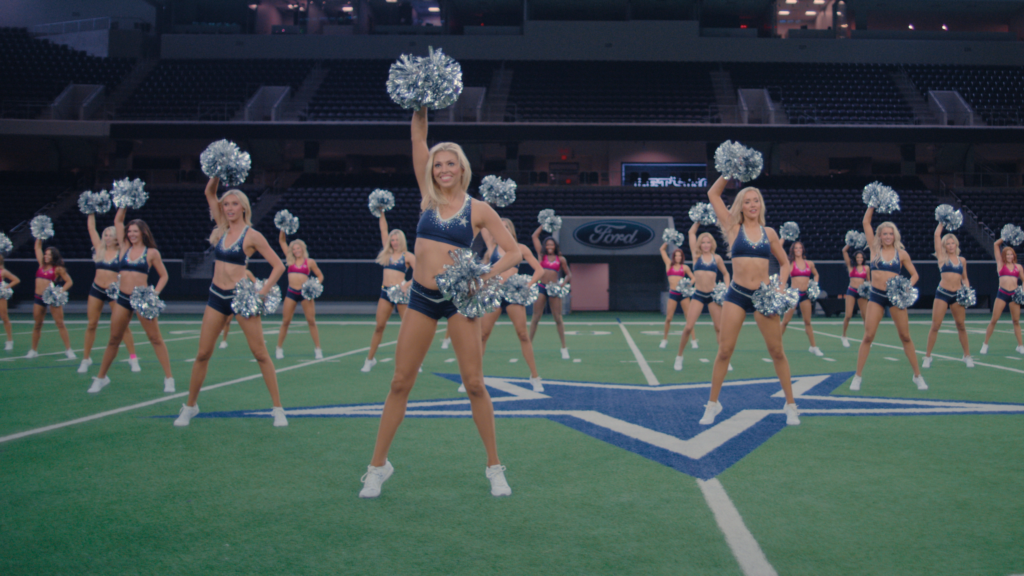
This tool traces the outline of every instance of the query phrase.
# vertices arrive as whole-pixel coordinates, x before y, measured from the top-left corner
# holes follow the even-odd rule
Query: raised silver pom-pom
[[[728,291],[728,285],[723,282],[717,282],[712,292],[712,299],[716,304],[720,305],[724,304],[726,292]]]
[[[906,309],[913,305],[918,299],[919,293],[918,289],[912,286],[908,278],[901,276],[895,276],[887,281],[886,285],[888,298],[893,305],[901,309]]]
[[[691,298],[696,291],[696,287],[692,283],[691,279],[687,277],[682,277],[675,287],[675,291],[681,294],[684,299]]]
[[[790,241],[795,241],[799,238],[800,230],[797,223],[791,221],[783,224],[780,229],[780,236],[783,240]]]
[[[942,224],[945,229],[949,231],[954,231],[960,228],[963,221],[963,217],[962,213],[951,205],[947,204],[942,204],[936,208],[935,213],[936,221]]]
[[[900,210],[899,201],[900,203],[899,195],[890,187],[878,182],[872,182],[863,189],[862,196],[863,200],[867,205],[875,208],[878,213],[885,214],[889,214]]]
[[[301,285],[301,294],[304,299],[309,300],[314,300],[322,295],[323,291],[323,287],[320,281],[317,277],[310,277]]]
[[[1000,236],[1004,243],[1014,246],[1019,246],[1024,240],[1024,231],[1022,231],[1021,227],[1011,224],[1007,224],[1002,228]]]
[[[663,242],[679,247],[683,247],[685,240],[685,236],[674,228],[668,227],[663,231]]]
[[[109,193],[105,190],[98,192],[85,191],[79,196],[78,203],[80,210],[83,214],[102,214],[108,212],[112,205]]]
[[[299,221],[298,217],[294,216],[287,210],[280,210],[275,214],[274,221],[275,226],[280,230],[284,231],[286,235],[292,235],[296,233],[299,227]]]
[[[401,284],[397,284],[386,288],[386,292],[388,299],[392,304],[399,305],[407,305],[410,300],[410,294],[406,291],[403,290]]]
[[[845,240],[845,244],[857,250],[862,250],[867,246],[866,236],[863,232],[859,232],[855,230],[850,230],[846,233]]]
[[[771,275],[767,284],[762,282],[759,288],[752,293],[752,300],[756,311],[760,312],[763,316],[775,316],[786,313],[790,308],[794,308],[796,303],[793,299],[793,295],[788,288],[785,292],[779,293],[780,283],[778,275]]]
[[[546,285],[547,294],[549,298],[564,298],[569,295],[571,288],[570,284],[553,283]]]
[[[815,301],[819,299],[820,295],[820,287],[817,281],[811,279],[809,282],[808,287],[806,292],[808,297],[811,301]]]
[[[858,293],[858,298],[869,299],[871,288],[867,282],[863,282],[857,289]]]
[[[5,256],[9,255],[13,249],[13,243],[6,234],[0,232],[0,255]]]
[[[133,291],[130,298],[130,303],[133,310],[137,312],[140,316],[148,320],[152,320],[158,317],[165,307],[165,303],[161,300],[153,287],[149,286],[136,286]]]
[[[958,303],[965,308],[967,308],[977,305],[977,299],[976,292],[973,288],[966,286],[961,286],[956,293],[956,298]]]
[[[689,216],[691,221],[705,225],[712,225],[717,224],[717,216],[711,203],[699,202],[690,207]]]
[[[379,218],[383,213],[392,209],[395,205],[394,195],[389,191],[381,189],[376,189],[369,195],[368,202],[368,206],[370,211],[374,216]]]
[[[211,143],[200,156],[201,169],[208,178],[218,177],[225,186],[238,186],[245,181],[251,168],[251,158],[249,154],[240,150],[235,143],[223,139]]]
[[[13,290],[6,281],[0,281],[0,300],[9,300],[13,295]]]
[[[142,180],[137,178],[133,180],[127,178],[113,182],[111,193],[113,204],[118,208],[124,208],[139,209],[143,207],[148,198],[148,194],[145,190],[145,184]]]
[[[763,159],[760,152],[742,145],[737,142],[727,140],[718,147],[715,153],[715,169],[726,179],[747,182],[758,177],[763,169]]]
[[[534,303],[537,299],[539,295],[539,287],[535,284],[530,284],[532,276],[524,274],[516,274],[502,284],[502,291],[504,300],[509,304],[528,306]]]
[[[454,264],[445,264],[443,272],[435,277],[438,288],[446,298],[450,298],[459,311],[468,318],[476,318],[492,311],[500,306],[501,298],[500,284],[496,277],[484,282],[480,277],[490,271],[490,265],[477,261],[472,250],[459,248],[448,252]]]
[[[120,275],[118,275],[114,282],[111,283],[105,290],[106,296],[112,300],[116,301],[117,298],[120,291],[119,289],[120,281]]]
[[[46,240],[53,237],[55,233],[53,229],[52,221],[49,216],[40,215],[33,218],[30,223],[30,229],[33,237],[40,240]]]
[[[1012,297],[1013,302],[1019,305],[1024,306],[1024,286],[1018,286],[1015,290]]]
[[[538,217],[538,221],[544,230],[551,234],[555,234],[560,230],[562,223],[561,217],[557,216],[553,209],[544,209],[539,212]]]
[[[463,86],[461,66],[452,58],[444,54],[442,50],[430,48],[430,54],[425,57],[417,57],[406,54],[401,55],[398,61],[391,65],[386,85],[387,91],[392,100],[403,108],[416,110],[424,106],[434,110],[446,108],[455,103],[462,92]]]
[[[482,179],[479,189],[482,198],[487,202],[498,207],[505,207],[515,202],[517,185],[515,181],[511,179],[504,179],[494,175],[488,175]]]
[[[49,285],[44,291],[42,298],[45,304],[52,307],[62,307],[67,304],[70,295],[59,286],[55,285]]]

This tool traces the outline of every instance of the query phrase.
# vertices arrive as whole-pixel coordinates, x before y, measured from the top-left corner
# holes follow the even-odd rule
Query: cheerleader
[[[389,299],[388,289],[399,284],[403,292],[408,294],[413,280],[405,281],[407,269],[415,269],[416,257],[407,251],[407,243],[404,231],[397,229],[389,232],[384,210],[379,218],[382,248],[375,261],[383,267],[383,281],[377,305],[375,330],[371,338],[370,349],[361,371],[368,372],[377,364],[375,355],[383,336],[386,325],[396,306],[401,321],[407,308],[407,304],[395,304]]]
[[[42,240],[36,239],[34,249],[38,265],[36,275],[33,314],[34,324],[33,328],[31,348],[25,358],[35,358],[39,356],[37,350],[46,311],[48,307],[65,348],[65,356],[71,360],[76,359],[76,355],[71,348],[69,335],[64,322],[63,308],[59,306],[48,306],[43,300],[42,293],[53,284],[62,284],[61,291],[67,293],[74,284],[66,269],[58,249],[50,246],[44,251],[42,247]]]
[[[880,224],[876,233],[871,224],[875,207],[868,206],[863,221],[863,227],[870,251],[871,287],[868,306],[864,318],[865,332],[859,348],[856,373],[852,380],[850,389],[855,391],[861,388],[863,370],[879,325],[888,308],[905,353],[911,365],[914,374],[913,381],[919,390],[927,390],[928,388],[917,364],[916,352],[910,334],[909,328],[908,311],[892,304],[887,295],[887,281],[900,275],[904,267],[910,272],[910,285],[915,285],[919,277],[909,255],[903,247],[897,227],[891,221]]]
[[[202,321],[199,345],[190,380],[188,401],[182,407],[173,425],[181,427],[189,425],[191,419],[199,413],[197,402],[218,337],[228,319],[234,314],[232,306],[236,286],[246,275],[246,265],[250,256],[257,251],[273,268],[259,293],[259,298],[265,298],[284,272],[285,267],[264,236],[259,232],[251,228],[251,207],[247,197],[241,190],[231,189],[218,200],[217,191],[220,179],[214,176],[209,181],[204,193],[216,226],[208,240],[214,246],[215,266],[208,302]],[[280,401],[276,371],[264,339],[261,319],[258,314],[246,319],[239,314],[236,319],[259,366],[272,401],[272,415],[275,427],[287,426],[287,418]]]
[[[691,302],[689,297],[684,298],[677,288],[678,284],[684,277],[694,281],[694,276],[689,266],[685,266],[685,254],[681,248],[676,248],[673,252],[671,258],[667,255],[668,242],[662,244],[659,250],[665,267],[669,286],[669,300],[664,327],[663,338],[659,344],[659,348],[665,349],[667,345],[667,338],[670,328],[671,322],[678,307],[684,314],[684,320],[688,319],[687,315]]]
[[[966,309],[957,301],[957,293],[961,286],[970,287],[966,269],[967,261],[960,256],[959,242],[956,236],[950,233],[943,236],[943,224],[940,223],[936,228],[934,240],[936,256],[940,272],[940,283],[936,290],[932,312],[932,322],[928,337],[926,355],[921,368],[929,368],[932,360],[931,355],[947,310],[951,311],[963,351],[963,359],[969,369],[975,366],[970,354],[965,322]]]
[[[282,319],[276,350],[276,359],[284,359],[283,344],[290,324],[294,315],[297,303],[301,303],[314,345],[314,359],[322,359],[323,355],[320,345],[319,334],[315,319],[315,302],[304,298],[302,294],[302,286],[309,278],[311,273],[315,275],[322,284],[324,277],[317,265],[315,260],[309,258],[305,242],[297,239],[288,244],[285,232],[281,230],[279,237],[280,246],[286,257],[288,280],[288,287],[283,304]]]
[[[816,346],[811,320],[813,314],[814,302],[808,296],[807,290],[812,277],[815,282],[819,282],[819,275],[813,262],[805,260],[805,248],[802,242],[796,241],[790,247],[788,255],[790,260],[790,284],[797,289],[799,296],[798,304],[810,345],[809,352],[819,357],[823,356],[823,352]],[[785,313],[782,325],[782,332],[783,336],[795,312],[795,307]]]
[[[0,297],[0,319],[2,319],[7,338],[5,344],[5,351],[12,351],[14,342],[12,328],[8,313],[8,300],[4,298]],[[6,282],[9,289],[12,289],[20,283],[20,279],[15,275],[4,268],[4,257],[0,254],[0,281]]]
[[[96,394],[111,382],[107,374],[118,353],[120,345],[126,333],[134,311],[131,304],[131,296],[136,287],[147,288],[150,269],[155,269],[159,277],[155,289],[158,295],[167,284],[169,276],[148,225],[142,219],[134,219],[125,224],[126,208],[119,208],[114,219],[116,234],[120,241],[120,277],[119,292],[111,314],[110,327],[111,335],[102,360],[100,370],[87,392]],[[138,313],[138,320],[144,329],[165,374],[164,393],[175,392],[175,383],[171,370],[168,349],[162,338],[157,319],[147,319]]]
[[[712,294],[716,284],[718,272],[722,273],[725,285],[731,284],[730,275],[725,266],[722,257],[716,254],[717,243],[711,233],[705,232],[698,237],[696,233],[701,224],[695,222],[689,230],[688,237],[693,263],[692,267],[695,291],[686,314],[686,325],[681,336],[678,354],[674,363],[674,369],[680,372],[683,368],[683,355],[687,341],[693,333],[696,323],[706,306],[711,317],[716,336],[716,343],[720,337],[720,325],[722,306],[714,302]],[[730,362],[728,370],[733,370]],[[697,339],[693,339],[694,347]]]
[[[449,252],[454,249],[469,249],[479,230],[487,229],[504,254],[482,279],[486,280],[515,267],[522,258],[515,241],[492,208],[487,203],[469,198],[467,191],[471,178],[470,164],[458,144],[446,142],[427,148],[427,107],[414,113],[411,125],[414,168],[422,195],[422,212],[416,233],[415,255],[420,266],[415,267],[408,308],[400,328],[395,355],[395,372],[382,414],[372,460],[362,480],[364,486],[358,495],[363,498],[375,498],[394,470],[387,457],[390,446],[404,417],[409,395],[437,329],[438,319],[448,318],[449,331],[463,382],[467,389],[474,422],[484,444],[487,460],[485,475],[490,482],[492,496],[506,496],[512,494],[497,453],[493,405],[483,381],[482,366],[482,343],[479,320],[466,317],[438,290],[435,277],[444,271],[443,266],[452,262]]]
[[[115,308],[113,299],[108,296],[106,291],[110,285],[117,282],[120,269],[120,246],[115,227],[111,226],[104,229],[102,237],[97,233],[95,213],[87,216],[87,226],[92,243],[96,270],[93,283],[90,288],[87,306],[87,314],[88,322],[84,342],[83,359],[77,371],[80,375],[86,373],[92,364],[91,353],[104,304],[109,301],[112,315]],[[129,364],[132,372],[140,372],[141,370],[136,354],[133,337],[130,328],[125,328],[124,341],[129,353]]]
[[[553,237],[548,237],[544,240],[543,249],[539,238],[543,227],[536,228],[532,236],[533,242],[540,264],[544,271],[543,282],[538,282],[539,296],[533,307],[533,313],[530,329],[530,337],[531,343],[534,338],[545,308],[545,304],[551,300],[551,312],[554,319],[561,344],[561,357],[566,360],[570,359],[565,340],[565,332],[562,317],[562,298],[549,296],[546,289],[546,285],[558,282],[562,285],[571,283],[571,273],[566,260],[560,251],[558,243]],[[564,275],[563,279],[559,282],[559,274],[560,270]]]
[[[531,376],[530,382],[534,391],[543,392],[543,387],[537,369],[531,341],[527,330],[525,306],[509,302],[504,302],[503,307],[512,322],[520,342],[523,357],[529,368]],[[517,248],[523,260],[533,268],[534,273],[527,287],[531,286],[539,282],[543,275],[544,270],[528,247],[523,244],[516,244]],[[502,310],[498,309],[484,316],[481,323],[482,333],[482,351],[486,353],[486,345],[496,322],[501,315]],[[504,254],[500,247],[492,244],[489,251],[489,261],[492,266],[496,265]],[[510,278],[518,273],[518,269],[514,267],[505,271],[500,275],[502,282],[506,282]],[[516,238],[514,225],[510,219],[502,218],[501,220],[513,238]],[[464,392],[464,388],[459,389]]]
[[[1024,355],[1024,343],[1022,337],[1020,323],[1020,305],[1013,301],[1013,295],[1018,285],[1018,281],[1024,281],[1024,268],[1019,264],[1015,250],[1009,246],[1003,246],[1003,239],[998,239],[994,245],[994,250],[999,277],[999,288],[992,306],[993,314],[986,331],[985,339],[980,351],[981,355],[987,354],[989,341],[994,331],[997,322],[1006,307],[1009,306],[1013,326],[1018,345],[1015,351]]]
[[[710,397],[700,424],[710,425],[723,408],[718,399],[739,334],[748,313],[752,313],[765,342],[786,399],[784,410],[788,425],[796,425],[800,423],[792,392],[790,366],[782,345],[781,325],[777,318],[764,315],[756,310],[752,298],[761,283],[769,283],[769,255],[774,255],[780,264],[780,284],[784,286],[788,279],[789,265],[788,258],[775,231],[765,226],[765,210],[761,193],[757,188],[747,187],[739,191],[731,207],[727,208],[721,197],[728,182],[726,178],[720,177],[707,193],[714,208],[723,236],[729,242],[733,268],[733,279],[726,294],[722,312],[718,352],[714,364]]]
[[[868,303],[867,299],[860,297],[859,290],[860,286],[869,280],[870,271],[863,252],[859,250],[855,251],[852,260],[849,254],[849,245],[843,247],[842,253],[848,272],[850,283],[844,296],[845,304],[845,314],[841,341],[844,348],[850,347],[847,332],[850,321],[856,305],[863,320]]]

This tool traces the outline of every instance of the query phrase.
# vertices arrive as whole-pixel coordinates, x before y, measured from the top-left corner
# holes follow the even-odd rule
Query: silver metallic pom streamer
[[[675,291],[681,294],[683,299],[691,298],[694,295],[696,288],[689,277],[684,277],[679,280],[675,288]]]
[[[511,179],[504,179],[491,174],[482,179],[479,189],[482,198],[487,202],[498,207],[505,207],[515,202],[517,185],[515,181]]]
[[[858,298],[869,299],[871,287],[867,282],[863,282],[857,289],[858,293]]]
[[[310,277],[301,285],[301,293],[302,297],[308,300],[314,300],[321,296],[323,292],[323,287],[320,281],[317,277]]]
[[[136,286],[133,291],[130,298],[130,303],[133,310],[137,312],[140,316],[148,320],[153,320],[157,318],[165,308],[165,303],[162,301],[154,288],[150,286]]]
[[[275,214],[274,221],[275,226],[280,230],[284,231],[286,235],[292,235],[296,233],[299,227],[299,219],[291,214],[288,210],[281,210]]]
[[[13,290],[6,281],[0,281],[0,300],[9,300],[13,295]]]
[[[742,182],[747,182],[758,177],[763,169],[763,159],[761,153],[753,149],[744,146],[736,142],[727,140],[718,147],[715,153],[715,169],[724,177],[730,180],[738,180]]]
[[[261,313],[264,315],[274,314],[278,309],[282,302],[282,294],[279,285],[274,285],[269,291],[267,295],[263,300],[263,309]],[[267,279],[259,280],[255,283],[255,289],[257,292],[261,291]]]
[[[116,300],[120,291],[119,289],[120,283],[120,275],[118,275],[115,281],[110,284],[105,290],[106,296],[112,300]]]
[[[530,284],[532,276],[524,274],[516,274],[502,284],[503,299],[509,304],[528,306],[534,303],[537,299],[539,295],[539,287],[535,284]]]
[[[968,286],[961,286],[956,293],[956,298],[958,303],[965,308],[967,308],[977,305],[977,300],[976,291],[972,288]]]
[[[845,240],[845,244],[857,250],[863,250],[867,245],[866,236],[863,232],[859,232],[855,230],[850,230],[846,233]]]
[[[407,291],[403,290],[401,284],[397,284],[391,286],[386,289],[386,293],[389,301],[393,304],[398,305],[407,305],[410,300],[410,295]]]
[[[560,216],[555,215],[546,220],[542,225],[542,228],[546,231],[551,234],[557,233],[560,229],[562,225],[562,220]]]
[[[571,288],[570,284],[553,283],[546,285],[546,289],[549,298],[564,298],[569,295]]]
[[[395,205],[394,195],[389,191],[381,189],[376,189],[369,195],[368,202],[368,206],[370,211],[374,216],[379,218],[383,213],[392,209]]]
[[[899,195],[891,187],[884,185],[879,182],[872,182],[863,189],[862,196],[863,200],[867,205],[875,208],[878,213],[885,214],[889,214],[900,210],[899,201]]]
[[[919,294],[918,288],[912,287],[908,278],[901,276],[895,276],[887,281],[886,287],[887,291],[887,297],[893,305],[901,309],[907,309],[917,301]]]
[[[255,283],[244,277],[235,287],[235,294],[231,306],[234,313],[246,318],[274,313],[277,309],[281,302],[281,295],[280,288],[275,285],[270,291],[266,298],[262,297],[259,293],[263,286],[264,281],[259,280]]]
[[[111,193],[113,204],[118,208],[124,208],[139,209],[143,207],[148,198],[148,193],[144,190],[145,184],[141,179],[130,180],[127,178],[113,182]]]
[[[1018,286],[1014,292],[1012,298],[1013,302],[1019,305],[1024,306],[1024,286]]]
[[[717,224],[717,216],[711,203],[699,202],[690,207],[689,216],[691,221],[705,225],[713,225]]]
[[[452,300],[459,312],[468,318],[474,318],[481,317],[500,308],[503,296],[502,285],[499,278],[495,277],[483,282],[482,286],[472,294],[464,294],[456,295]]]
[[[1003,241],[1003,242],[1012,246],[1019,246],[1024,240],[1024,231],[1022,231],[1021,227],[1010,224],[1005,224],[1001,231],[1000,237]]]
[[[13,250],[13,243],[6,234],[0,232],[0,255],[6,256],[10,254]]]
[[[712,298],[715,303],[719,305],[723,304],[725,300],[725,296],[728,289],[728,285],[723,282],[717,282],[712,292]]]
[[[30,229],[33,237],[40,240],[46,240],[53,237],[55,233],[53,229],[52,221],[48,216],[40,215],[33,218],[30,223]]]
[[[811,279],[809,282],[808,287],[806,292],[808,298],[812,301],[817,301],[820,297],[820,287],[817,281]]]
[[[113,204],[107,191],[94,192],[86,191],[79,196],[78,203],[81,212],[86,215],[93,214],[102,214],[108,212]]]
[[[394,102],[403,108],[416,110],[424,106],[434,110],[446,108],[455,103],[461,94],[463,87],[461,66],[452,58],[444,54],[441,49],[434,50],[431,46],[428,57],[420,57],[404,54],[391,66],[386,84],[387,92]]]
[[[236,186],[242,184],[246,179],[251,168],[251,158],[249,154],[240,150],[235,143],[223,139],[211,143],[203,152],[200,157],[201,169],[206,176],[211,178],[218,177],[225,186]]]
[[[756,311],[766,316],[776,316],[784,313],[792,307],[788,295],[778,291],[780,284],[778,275],[771,275],[768,284],[761,282],[759,288],[754,291],[752,295],[752,300]]]
[[[799,238],[800,230],[797,223],[791,221],[783,224],[780,229],[780,236],[783,240],[790,241],[795,241]]]
[[[475,318],[492,311],[500,305],[502,295],[499,281],[496,277],[484,282],[480,277],[489,272],[491,267],[476,260],[472,250],[459,248],[448,252],[454,264],[445,264],[443,273],[434,276],[439,290],[455,304],[460,313],[469,318]]]
[[[538,223],[543,224],[549,219],[555,216],[555,211],[552,209],[542,209],[538,214]]]
[[[799,291],[795,288],[790,287],[785,289],[784,293],[782,295],[785,301],[786,305],[784,312],[787,312],[791,309],[795,309],[799,303]]]
[[[664,230],[662,239],[666,243],[671,244],[677,247],[683,247],[685,239],[684,235],[673,228],[669,227]]]
[[[51,285],[44,290],[42,297],[45,304],[52,307],[62,307],[67,304],[70,295],[59,286],[55,285]]]
[[[936,221],[942,224],[945,229],[949,231],[954,231],[960,228],[963,221],[963,217],[962,213],[951,205],[947,204],[942,204],[936,208],[935,213]]]

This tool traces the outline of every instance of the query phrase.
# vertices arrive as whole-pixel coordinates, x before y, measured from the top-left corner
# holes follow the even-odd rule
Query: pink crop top
[[[308,276],[310,275],[310,270],[308,260],[304,260],[301,266],[296,263],[288,266],[287,271],[289,273],[295,273],[302,274]]]
[[[1004,267],[1000,269],[999,274],[1000,277],[1007,276],[1016,278],[1018,275],[1016,268],[1016,266],[1011,267],[1010,265],[1004,265]]]
[[[850,270],[849,275],[850,278],[859,278],[866,279],[868,274],[868,270],[866,269],[861,272],[857,272],[856,266]]]
[[[541,260],[541,266],[545,269],[558,271],[561,267],[560,259],[556,256],[545,255]],[[550,258],[554,258],[554,261],[550,260]]]
[[[52,281],[56,281],[56,269],[52,268],[48,270],[41,268],[39,268],[36,273],[36,278],[40,278]]]
[[[809,265],[803,269],[799,268],[794,264],[792,268],[791,277],[811,277],[812,275],[811,267]]]
[[[672,266],[667,272],[667,276],[671,277],[672,276],[685,276],[685,265],[683,266]]]

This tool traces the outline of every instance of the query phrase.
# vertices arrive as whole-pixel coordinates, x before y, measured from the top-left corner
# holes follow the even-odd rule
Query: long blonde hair
[[[710,254],[714,256],[717,250],[717,242],[712,234],[708,232],[703,232],[696,239],[696,246],[692,250],[694,255],[694,259],[698,258],[703,254],[700,247],[704,238],[710,239],[712,246]]]
[[[94,250],[93,262],[98,263],[103,261],[107,248],[106,243],[103,238],[107,234],[108,230],[112,235],[115,241],[115,249],[119,251],[120,243],[116,233],[116,228],[113,226],[107,226],[100,235],[101,245],[101,249],[98,251]]]
[[[948,257],[945,252],[944,245],[946,240],[952,238],[956,245],[955,255],[959,258],[961,251],[960,252],[959,242],[958,238],[952,233],[947,233],[941,238],[940,245],[942,249],[941,253],[935,253],[936,258],[941,261],[942,257],[946,257],[948,260]]]
[[[744,222],[744,216],[742,210],[743,203],[747,194],[753,192],[759,197],[761,207],[758,216],[758,224],[763,227],[766,223],[766,209],[763,196],[758,188],[750,186],[742,189],[738,192],[732,204],[729,208],[730,218],[730,222],[726,223],[719,223],[719,227],[725,241],[728,242],[728,234],[733,226],[742,226]],[[730,244],[729,249],[729,253],[731,257],[732,246]]]
[[[296,245],[301,246],[302,258],[308,262],[309,258],[307,246],[303,240],[295,239],[288,246],[288,251],[286,255],[286,263],[290,266],[295,264],[296,260],[292,249]]]
[[[251,216],[252,212],[250,202],[246,194],[240,190],[236,189],[232,189],[224,193],[218,201],[222,208],[224,200],[229,196],[236,196],[241,204],[243,209],[243,221],[246,226],[251,226]],[[229,225],[226,217],[222,217],[222,223],[219,222],[217,226],[212,232],[209,239],[210,245],[216,245],[219,241],[227,232]],[[211,220],[216,220],[211,212]]]
[[[905,250],[904,246],[901,241],[901,236],[899,231],[895,224],[889,220],[880,224],[874,231],[874,238],[871,249],[880,259],[882,247],[880,231],[886,227],[892,227],[894,234],[894,247],[898,250]]]
[[[518,244],[518,240],[516,234],[514,223],[508,218],[500,218],[512,236]]]
[[[403,231],[399,229],[395,229],[390,232],[388,236],[388,241],[381,251],[379,253],[375,261],[382,266],[388,265],[394,252],[391,245],[391,240],[392,236],[398,237],[400,241],[401,249],[403,253],[408,251],[406,236]]]
[[[460,187],[463,192],[468,189],[472,176],[472,170],[462,148],[457,144],[450,142],[443,142],[437,144],[430,149],[428,158],[425,168],[425,178],[426,186],[425,195],[421,203],[421,211],[436,209],[440,206],[447,205],[448,201],[437,186],[433,177],[432,169],[436,152],[446,151],[454,153],[458,157],[462,170],[462,176],[460,180]]]

